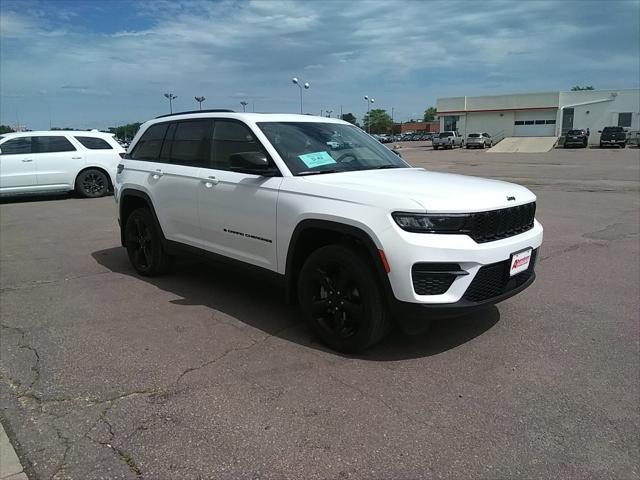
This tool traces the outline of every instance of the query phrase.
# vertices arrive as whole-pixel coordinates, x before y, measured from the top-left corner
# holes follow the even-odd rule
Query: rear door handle
[[[154,173],[153,171],[152,177],[155,181],[156,180],[163,176],[163,171],[160,169],[156,169]]]
[[[27,163],[27,162],[31,162],[34,160],[32,159],[23,159],[20,161]]]
[[[204,183],[206,188],[211,188],[219,183],[219,179],[218,179],[214,176],[211,176],[207,177],[202,179],[202,180]]]
[[[83,158],[79,156],[77,157],[70,157],[75,160],[76,159],[81,159]]]

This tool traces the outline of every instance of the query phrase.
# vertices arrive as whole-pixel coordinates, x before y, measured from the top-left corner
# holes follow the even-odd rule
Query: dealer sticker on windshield
[[[299,155],[300,160],[309,168],[312,168],[325,165],[337,163],[334,158],[325,151],[321,151],[319,152],[309,153],[307,154]]]
[[[510,268],[510,276],[513,276],[527,270],[529,267],[530,262],[532,253],[532,248],[516,253],[512,254]]]

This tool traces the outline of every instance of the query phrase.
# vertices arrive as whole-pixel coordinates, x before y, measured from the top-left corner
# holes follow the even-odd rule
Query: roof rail
[[[187,114],[206,113],[235,113],[235,111],[230,109],[207,109],[203,110],[197,110],[178,112],[167,114],[162,115],[155,117],[156,119],[161,118],[172,116]]]

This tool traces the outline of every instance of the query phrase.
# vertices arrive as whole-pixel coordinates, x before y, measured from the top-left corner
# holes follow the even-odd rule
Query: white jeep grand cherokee
[[[122,240],[134,268],[142,275],[157,275],[166,270],[176,252],[187,250],[238,261],[267,270],[284,282],[289,299],[298,302],[308,323],[326,345],[344,352],[360,351],[381,340],[395,322],[411,332],[434,316],[454,316],[488,304],[494,304],[526,289],[534,280],[537,251],[542,242],[543,228],[534,218],[536,197],[526,188],[509,183],[414,168],[357,127],[337,119],[285,114],[256,114],[217,110],[161,116],[142,125],[118,169],[115,192]]]

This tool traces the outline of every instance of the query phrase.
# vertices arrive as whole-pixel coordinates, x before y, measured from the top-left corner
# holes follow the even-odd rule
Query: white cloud
[[[83,16],[72,10],[3,9],[0,16],[0,89],[13,95],[34,95],[45,90],[55,103],[59,95],[81,95],[82,103],[72,96],[65,111],[73,121],[107,121],[144,119],[165,109],[161,93],[171,90],[179,95],[178,108],[190,108],[193,95],[205,95],[210,106],[237,108],[237,98],[259,99],[263,110],[297,111],[298,94],[289,83],[293,75],[304,76],[312,85],[304,101],[311,111],[330,108],[338,112],[340,104],[359,115],[367,108],[360,99],[365,92],[375,97],[381,106],[412,116],[439,96],[501,91],[566,89],[578,74],[589,84],[607,83],[606,87],[637,81],[638,32],[632,16],[638,12],[635,4],[609,2],[607,12],[575,12],[575,7],[555,2],[485,2],[482,8],[471,8],[468,2],[413,2],[389,4],[385,2],[260,1],[234,2],[156,0],[134,3],[116,12],[131,19],[121,31],[103,32],[83,23]],[[35,101],[31,116],[43,119]],[[616,55],[599,54],[608,46]],[[110,4],[94,4],[109,13]],[[135,28],[137,18],[144,27]]]

